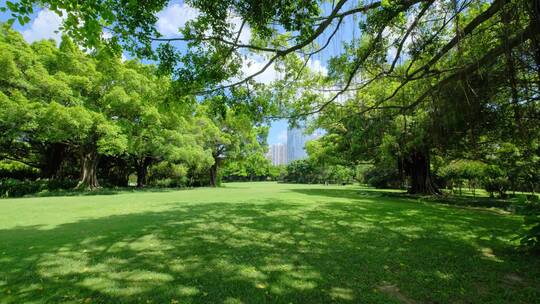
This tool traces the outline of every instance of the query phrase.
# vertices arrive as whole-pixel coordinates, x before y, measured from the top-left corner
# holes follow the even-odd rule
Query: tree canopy
[[[80,45],[89,49],[102,49],[114,54],[123,49],[142,58],[159,60],[158,75],[172,76],[174,96],[179,99],[202,98],[224,106],[231,98],[238,104],[253,105],[253,98],[240,97],[260,88],[254,78],[274,64],[283,76],[270,88],[271,96],[256,106],[280,111],[277,116],[298,120],[317,112],[316,124],[339,136],[336,143],[351,160],[368,159],[382,163],[388,154],[396,159],[398,170],[411,178],[411,192],[438,193],[437,187],[431,181],[431,154],[444,151],[442,157],[481,159],[487,157],[480,147],[488,142],[509,143],[519,146],[524,155],[534,155],[537,150],[538,129],[529,127],[538,121],[539,66],[540,62],[538,1],[501,0],[437,1],[430,0],[354,1],[223,1],[193,0],[185,2],[198,10],[198,15],[171,37],[163,37],[156,27],[156,13],[168,5],[169,1],[155,1],[143,4],[136,1],[86,1],[82,3],[66,0],[38,2],[66,18],[62,29]],[[57,132],[82,146],[84,140],[95,141],[94,148],[106,153],[127,149],[114,127],[108,125],[107,120],[81,113],[80,138]],[[309,60],[328,46],[345,24],[359,29],[357,34],[341,36],[342,50],[328,58],[328,74],[317,73],[306,67]],[[9,2],[5,4],[18,22],[25,23],[36,1]],[[259,56],[266,61],[261,69],[250,75],[242,75],[241,66],[251,56]],[[219,125],[228,125],[227,115],[235,116],[238,110],[233,107],[210,119]],[[236,146],[232,138],[216,135],[214,142],[224,146]],[[261,121],[260,113],[250,112],[250,122]],[[251,32],[249,41],[240,38],[245,31]],[[75,72],[90,77],[91,69]],[[54,103],[49,111],[60,112]],[[241,113],[236,124],[244,120]],[[112,94],[122,94],[117,88]]]
[[[174,95],[170,77],[157,75],[155,66],[144,65],[134,60],[124,62],[106,49],[98,49],[89,54],[84,53],[68,37],[64,37],[58,48],[52,41],[40,41],[28,46],[19,34],[3,26],[0,35],[1,68],[5,70],[0,83],[0,128],[1,132],[0,153],[2,159],[16,161],[40,170],[42,178],[64,178],[77,176],[81,188],[99,188],[98,177],[107,179],[109,183],[127,186],[129,174],[136,173],[138,187],[146,185],[148,168],[152,165],[164,162],[183,165],[198,173],[206,171],[215,175],[217,170],[209,170],[218,163],[222,156],[216,156],[219,145],[227,145],[227,157],[240,159],[247,156],[235,151],[241,143],[247,142],[257,146],[259,142],[253,139],[257,132],[246,115],[237,114],[224,103],[220,103],[225,117],[219,120],[221,113],[210,112],[207,107],[219,105],[211,102],[197,103],[193,97],[179,97]],[[103,176],[97,176],[100,170]]]

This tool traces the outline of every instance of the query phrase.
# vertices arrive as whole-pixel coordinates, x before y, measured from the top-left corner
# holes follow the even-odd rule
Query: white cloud
[[[311,60],[310,58],[307,65],[311,71],[312,72],[316,73],[320,73],[325,76],[328,74],[328,69],[322,64],[320,60],[316,59],[317,60]]]
[[[61,33],[55,33],[59,28],[62,22],[62,18],[55,13],[47,9],[42,9],[38,14],[34,20],[33,20],[28,29],[22,31],[23,36],[27,42],[31,43],[38,40],[47,39],[54,39],[58,44],[61,39]]]
[[[156,24],[158,31],[165,36],[178,35],[180,27],[184,27],[187,22],[194,19],[198,17],[199,13],[198,9],[192,7],[185,3],[180,4],[176,3],[169,6],[162,11],[157,14],[158,20]]]
[[[252,35],[249,25],[245,24],[240,35],[239,39],[239,43],[244,44],[248,44],[251,39],[251,35]],[[242,18],[240,17],[230,17],[228,18],[229,22],[233,25],[233,30],[235,33],[239,31],[242,24]]]
[[[243,61],[242,70],[243,78],[250,76],[258,72],[263,69],[263,67],[267,64],[268,60],[258,57],[249,57]],[[267,84],[271,83],[279,78],[279,72],[275,68],[274,64],[271,64],[264,72],[258,75],[254,78],[257,82]]]
[[[239,78],[241,79],[250,76],[260,71],[266,65],[268,61],[264,58],[260,56],[250,54],[252,55],[243,60],[242,71],[243,77]],[[275,69],[275,65],[271,64],[264,72],[256,76],[255,80],[260,83],[268,84],[276,80],[280,79],[281,75],[280,72]],[[328,74],[328,69],[322,64],[320,60],[313,60],[309,59],[307,66],[311,72],[316,73],[320,73],[324,76]],[[232,82],[240,80],[238,79],[234,79]]]
[[[184,3],[180,4],[176,3],[169,6],[157,14],[158,20],[156,24],[158,31],[165,36],[173,36],[179,34],[179,29],[184,27],[188,21],[196,19],[200,14],[199,10],[190,6],[189,4]],[[251,38],[251,28],[246,24],[243,28],[238,41],[243,44],[248,44]],[[234,32],[239,31],[242,23],[242,18],[238,16],[228,16],[228,22],[232,24],[232,29]],[[211,33],[206,33],[210,36],[211,36]]]
[[[110,40],[113,36],[111,33],[111,32],[104,30],[101,35],[102,38],[106,40]]]

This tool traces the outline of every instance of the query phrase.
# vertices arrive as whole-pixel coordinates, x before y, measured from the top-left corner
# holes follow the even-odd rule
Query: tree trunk
[[[98,163],[97,152],[94,146],[90,149],[81,151],[81,175],[80,180],[75,189],[85,189],[92,190],[96,189],[100,187],[98,182],[97,175],[97,167]]]
[[[530,2],[531,6],[529,10],[530,20],[530,24],[533,28],[540,29],[540,0],[534,0]],[[535,34],[532,37],[532,46],[534,55],[534,59],[537,66],[540,66],[540,35],[537,30]],[[537,86],[540,87],[540,69],[537,69],[538,78],[537,81]]]
[[[57,178],[61,176],[60,170],[65,154],[66,150],[66,146],[63,144],[55,143],[46,148],[44,155],[45,159],[44,160],[44,164],[41,168],[42,176],[46,178],[53,179]]]
[[[121,158],[111,157],[113,158],[109,158],[109,166],[106,171],[107,172],[108,182],[115,186],[124,187],[129,186],[129,181],[130,167],[125,159]]]
[[[210,172],[210,186],[213,187],[217,187],[218,185],[218,168],[219,166],[217,160],[216,160],[214,164],[210,167],[209,174]]]
[[[437,187],[432,180],[430,169],[430,163],[429,152],[419,150],[415,150],[410,153],[409,157],[406,161],[405,168],[407,172],[411,179],[411,184],[409,188],[409,193],[413,194],[432,195],[438,195],[442,193],[440,191]]]
[[[140,188],[144,187],[146,184],[147,175],[148,171],[148,167],[151,163],[151,158],[149,157],[145,157],[141,160],[137,161],[137,187]]]

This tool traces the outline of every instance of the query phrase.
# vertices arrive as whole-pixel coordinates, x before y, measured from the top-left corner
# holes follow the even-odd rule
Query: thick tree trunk
[[[431,176],[430,167],[430,163],[429,152],[420,150],[416,150],[411,153],[406,161],[406,170],[410,178],[411,183],[409,189],[409,193],[414,194],[435,195],[442,194],[438,188],[434,183]]]
[[[60,169],[65,156],[66,146],[63,144],[55,143],[57,144],[51,144],[46,150],[44,154],[45,159],[44,160],[44,164],[41,169],[42,176],[46,178],[52,179],[60,177],[61,174]]]
[[[137,187],[140,188],[144,187],[146,184],[147,175],[148,171],[148,168],[151,163],[151,158],[149,157],[144,157],[143,159],[138,161],[137,164]]]
[[[128,187],[129,185],[129,175],[130,173],[128,168],[126,167],[125,167],[121,169],[122,172],[117,175],[119,175],[117,179],[115,181],[116,186],[124,187]]]
[[[127,187],[129,183],[130,166],[126,160],[122,158],[117,158],[113,157],[108,159],[109,161],[109,166],[106,170],[108,181],[111,185],[122,187]],[[103,163],[100,161],[101,165]]]
[[[210,175],[210,186],[213,187],[217,187],[218,185],[218,171],[219,165],[217,159],[214,164],[210,167],[209,173]]]
[[[89,148],[91,149],[81,151],[81,175],[80,180],[76,188],[79,189],[86,189],[93,190],[99,188],[99,185],[97,177],[97,167],[98,163],[97,152],[95,148]]]
[[[219,154],[215,154],[213,155],[214,159],[214,163],[210,168],[209,173],[210,181],[210,185],[211,187],[215,187],[219,186],[220,181],[219,180],[219,170],[221,159],[217,156],[215,156]]]

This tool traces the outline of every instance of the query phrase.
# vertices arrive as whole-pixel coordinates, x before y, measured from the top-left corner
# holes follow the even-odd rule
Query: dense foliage
[[[265,167],[261,166],[260,147],[265,145],[258,125],[277,103],[281,115],[295,122],[316,113],[312,127],[326,129],[326,134],[310,152],[311,160],[292,164],[287,173],[293,181],[316,182],[333,178],[324,168],[353,168],[368,162],[374,166],[365,172],[363,179],[374,185],[406,188],[411,194],[439,195],[444,187],[460,190],[466,180],[471,190],[480,185],[493,195],[504,197],[510,191],[538,192],[540,183],[540,1],[506,0],[449,0],[331,1],[234,1],[188,0],[199,14],[171,37],[163,37],[156,29],[157,15],[170,1],[120,1],[24,0],[5,4],[20,23],[27,22],[36,2],[66,16],[64,29],[78,45],[97,50],[92,56],[85,55],[67,38],[56,52],[50,42],[41,42],[29,47],[15,34],[3,34],[0,67],[4,73],[1,79],[2,152],[12,159],[31,165],[48,177],[75,174],[65,162],[77,163],[80,168],[80,186],[97,187],[97,171],[112,180],[125,182],[130,168],[135,168],[140,186],[146,182],[148,167],[165,160],[171,164],[155,170],[188,176],[189,181],[199,180],[204,171],[210,184],[217,185],[220,179],[219,168],[224,167],[234,176],[262,176]],[[341,51],[328,57],[328,73],[317,73],[306,67],[312,57],[329,46],[347,18],[359,34],[345,35]],[[117,55],[122,49],[148,59],[159,59],[158,75],[166,75],[167,82],[135,62],[120,64]],[[253,80],[272,65],[283,75],[260,97],[253,97],[252,91],[261,89]],[[249,55],[258,56],[266,61],[258,71],[250,75],[242,75],[242,65],[249,61]],[[240,39],[244,30],[249,27],[251,34],[249,41]],[[247,160],[244,164],[230,164],[231,159]],[[140,110],[133,111],[132,104],[140,105]],[[112,38],[104,38],[106,30]]]
[[[216,96],[211,100],[196,102],[194,98],[175,95],[169,77],[156,75],[156,69],[151,65],[144,65],[133,60],[122,62],[119,57],[98,49],[89,54],[83,52],[65,36],[58,48],[53,41],[39,41],[29,46],[19,34],[3,26],[0,33],[0,68],[3,72],[0,76],[0,177],[43,181],[34,183],[9,180],[2,181],[1,195],[13,196],[55,188],[49,185],[55,180],[79,180],[77,188],[94,189],[103,184],[111,186],[127,186],[130,175],[136,175],[138,187],[142,187],[148,182],[161,186],[216,185],[219,164],[232,159],[264,162],[265,127],[254,127],[255,121],[248,108],[217,100],[224,97]],[[246,98],[241,91],[228,98]]]
[[[285,175],[280,179],[285,182],[316,184],[341,184],[343,185],[352,183],[354,180],[354,171],[350,168],[339,165],[335,165],[321,166],[320,164],[307,160],[296,160],[287,165]]]

